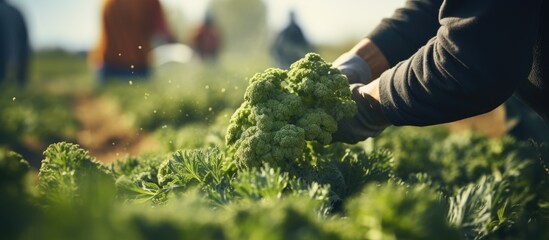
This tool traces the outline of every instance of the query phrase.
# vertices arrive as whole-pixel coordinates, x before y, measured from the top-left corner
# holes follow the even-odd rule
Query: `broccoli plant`
[[[91,157],[87,151],[81,149],[79,145],[65,142],[60,142],[49,146],[44,153],[45,158],[42,163],[38,177],[39,179],[38,189],[41,195],[47,202],[47,204],[56,203],[66,203],[86,201],[94,201],[95,198],[100,198],[100,194],[113,195],[114,183],[113,177],[109,174],[107,169],[99,162]]]
[[[307,142],[317,142],[321,144],[329,144],[332,140],[332,135],[337,129],[337,122],[342,119],[352,117],[357,112],[355,102],[350,98],[351,94],[346,77],[326,62],[317,54],[309,53],[302,59],[294,63],[289,71],[271,68],[252,77],[244,96],[244,101],[231,118],[226,137],[227,148],[239,167],[260,167],[265,163],[284,169],[291,168],[302,155],[307,147]]]

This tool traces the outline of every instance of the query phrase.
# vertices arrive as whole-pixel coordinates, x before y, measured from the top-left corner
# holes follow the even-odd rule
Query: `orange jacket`
[[[158,0],[105,0],[102,11],[102,22],[99,42],[95,50],[91,55],[91,61],[98,65],[117,68],[128,68],[132,65],[136,68],[144,68],[148,66],[148,52],[150,51],[152,38],[156,33],[162,33],[167,35],[168,32],[160,4]]]

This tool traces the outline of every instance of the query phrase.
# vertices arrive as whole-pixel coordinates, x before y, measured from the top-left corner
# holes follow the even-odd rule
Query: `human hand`
[[[351,52],[347,52],[338,57],[332,64],[335,67],[340,70],[342,74],[343,74],[347,77],[350,84],[356,83],[369,84],[372,80],[372,75],[370,67],[366,61],[356,54]]]
[[[379,100],[378,87],[378,80],[374,80],[371,84],[367,85],[358,83],[349,85],[352,93],[351,98],[356,102],[358,109],[358,113],[353,117],[348,119],[344,119],[338,122],[338,129],[332,136],[334,142],[341,142],[353,144],[366,139],[370,137],[374,137],[380,134],[384,129],[390,125],[382,111]]]

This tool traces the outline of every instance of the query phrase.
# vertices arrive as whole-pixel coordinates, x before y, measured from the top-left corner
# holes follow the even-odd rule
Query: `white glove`
[[[357,55],[353,53],[347,52],[338,57],[332,64],[335,67],[340,70],[342,74],[346,75],[350,84],[357,83],[368,84],[373,80],[371,71],[370,67],[367,62]]]

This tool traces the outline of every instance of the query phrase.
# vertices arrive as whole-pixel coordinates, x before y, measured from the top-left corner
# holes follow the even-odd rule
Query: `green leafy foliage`
[[[31,221],[29,220],[32,213],[35,209],[32,205],[32,196],[29,187],[29,175],[30,167],[28,163],[23,159],[21,155],[0,147],[0,213],[0,231],[4,237],[11,238],[22,232]]]
[[[152,81],[144,81],[130,80],[109,83],[106,87],[101,89],[100,96],[114,103],[136,128],[151,131],[161,130],[166,127],[177,128],[184,127],[192,123],[211,125],[227,109],[234,109],[239,106],[247,82],[240,77],[245,73],[233,72],[226,72],[221,69],[203,69],[198,66],[191,65],[184,68],[166,69],[158,76]],[[173,76],[180,76],[184,76],[179,78]]]
[[[113,166],[112,170],[117,177],[116,185],[124,198],[144,202],[149,201],[155,204],[165,204],[172,195],[180,195],[192,189],[199,189],[201,193],[206,194],[211,204],[221,206],[225,204],[239,200],[259,201],[266,198],[281,198],[285,195],[303,195],[327,203],[329,190],[328,186],[321,186],[314,182],[308,182],[290,177],[287,173],[283,172],[278,168],[272,168],[267,165],[260,168],[252,168],[235,171],[218,147],[212,147],[206,149],[180,150],[173,153],[167,158],[161,161],[157,159],[138,161],[134,159],[129,159],[123,162],[119,162]]]
[[[376,148],[386,148],[393,152],[396,172],[399,177],[403,179],[413,178],[416,173],[428,173],[430,180],[439,185],[441,190],[451,194],[455,193],[459,188],[475,182],[486,175],[493,175],[499,179],[507,175],[524,178],[527,182],[536,181],[533,178],[540,174],[522,174],[534,171],[530,165],[536,164],[537,170],[541,170],[535,153],[541,150],[535,150],[529,142],[518,142],[509,137],[490,139],[475,132],[466,132],[459,134],[450,134],[439,128],[432,128],[428,130],[409,128],[404,128],[397,131],[389,131],[379,139],[375,139],[374,144]],[[521,162],[517,159],[529,159]]]
[[[23,90],[6,88],[0,89],[0,131],[0,145],[17,151],[27,157],[34,157],[35,146],[48,145],[55,142],[74,139],[77,126],[77,122],[71,111],[70,96],[55,94],[49,94],[47,95],[30,90],[24,89]],[[39,155],[37,159],[28,159],[34,166],[39,165]]]
[[[111,166],[111,171],[116,178],[116,183],[117,189],[120,195],[129,200],[140,200],[145,201],[150,200],[156,202],[161,202],[166,200],[166,194],[161,189],[158,182],[158,173],[161,163],[167,159],[167,157],[161,155],[159,156],[145,156],[141,158],[130,158],[117,162]]]
[[[27,161],[23,159],[21,155],[3,148],[0,148],[0,191],[6,199],[13,199],[23,196],[26,188],[25,179],[28,173],[29,173],[30,167]]]
[[[65,96],[43,96],[27,91],[20,91],[16,92],[4,91],[1,94],[3,99],[0,102],[0,109],[2,117],[0,120],[1,129],[0,127],[2,144],[9,140],[13,140],[8,137],[19,138],[23,136],[31,136],[48,143],[58,141],[64,139],[70,139],[74,136],[74,132],[76,127],[76,121],[70,111],[69,97]]]
[[[443,238],[458,239],[543,239],[548,236],[546,228],[549,205],[549,175],[542,166],[546,146],[531,147],[508,139],[492,139],[476,136],[469,141],[463,141],[455,135],[440,135],[432,138],[430,151],[437,152],[445,146],[457,146],[447,154],[468,149],[478,149],[469,153],[455,154],[456,161],[438,165],[435,159],[414,159],[431,162],[438,168],[426,168],[420,172],[412,172],[402,179],[396,171],[392,149],[364,150],[382,142],[385,135],[367,145],[348,146],[337,144],[326,146],[309,142],[304,154],[312,165],[298,165],[290,171],[268,165],[238,169],[219,147],[179,150],[166,155],[160,154],[129,158],[115,163],[108,168],[92,159],[87,152],[73,144],[61,143],[51,145],[45,153],[38,181],[39,194],[33,195],[26,191],[24,180],[28,168],[18,155],[11,153],[0,154],[0,173],[8,177],[2,186],[15,185],[18,193],[1,201],[11,200],[9,214],[16,214],[20,225],[6,232],[11,239],[71,239],[75,238],[96,239],[124,238],[141,239],[243,239],[251,238],[272,239],[437,239]],[[454,171],[463,156],[475,156],[474,161],[483,161],[491,167],[480,171],[466,167],[456,168],[476,174],[458,181],[448,181],[440,176],[438,171]],[[400,149],[399,156],[406,156],[414,149]],[[414,137],[418,134],[401,135],[412,142],[418,142]],[[494,159],[481,159],[483,154]],[[23,209],[32,209],[31,214]]]
[[[230,221],[227,221],[228,225],[227,231],[230,239],[271,239],[275,240],[290,239],[342,239],[336,230],[326,227],[327,224],[321,216],[310,213],[318,211],[319,203],[308,198],[298,197],[292,197],[274,201],[263,201],[253,204],[238,205],[228,210]]]
[[[315,150],[324,153],[316,153],[317,157],[317,164],[312,175],[313,181],[325,184],[330,184],[334,201],[342,201],[349,197],[358,193],[368,184],[376,182],[386,182],[394,178],[391,159],[388,152],[381,150],[367,153],[363,150],[357,147],[353,148],[344,148],[344,145],[335,145],[335,144],[320,150]],[[333,155],[326,157],[327,153],[332,153]]]
[[[263,199],[281,199],[286,196],[306,196],[315,199],[324,204],[326,204],[329,199],[329,185],[321,185],[315,182],[309,183],[302,180],[290,177],[288,173],[283,172],[279,169],[270,168],[267,164],[259,169],[253,168],[239,171],[238,173],[231,183],[232,187],[234,190],[231,197],[243,201],[259,201]],[[328,206],[323,206],[324,208]]]
[[[499,228],[503,227],[512,223],[517,217],[516,207],[522,205],[529,200],[528,196],[521,195],[515,192],[516,196],[509,193],[509,183],[506,181],[497,181],[492,178],[483,178],[476,184],[472,184],[461,189],[456,196],[450,199],[451,207],[449,214],[449,218],[452,223],[462,228],[465,232],[465,236],[469,238],[482,238],[494,232]],[[503,195],[509,195],[504,197]]]
[[[411,183],[425,184],[443,193],[448,199],[450,208],[448,215],[450,223],[462,231],[466,239],[477,239],[511,237],[520,239],[543,236],[543,228],[538,224],[546,222],[546,214],[537,215],[547,209],[543,203],[547,201],[547,182],[549,175],[542,165],[547,158],[547,146],[515,141],[508,137],[489,139],[476,133],[468,132],[457,134],[449,134],[435,128],[433,132],[420,129],[406,128],[398,131],[389,131],[374,143],[377,147],[384,146],[395,154],[396,169],[397,176]]]
[[[358,235],[352,238],[369,239],[460,239],[456,229],[451,228],[446,218],[447,208],[441,194],[430,189],[425,185],[414,185],[410,186],[388,182],[390,183],[368,185],[360,195],[350,200],[346,205],[346,211],[348,211],[349,221],[356,225],[355,232]]]

